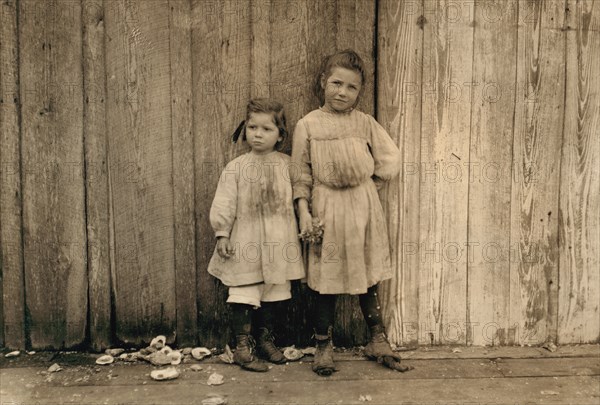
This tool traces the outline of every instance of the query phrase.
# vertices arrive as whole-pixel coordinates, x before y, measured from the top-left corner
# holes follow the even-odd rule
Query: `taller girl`
[[[371,116],[355,109],[365,83],[366,71],[362,59],[353,50],[344,50],[325,58],[315,82],[315,92],[322,106],[304,116],[295,127],[291,166],[298,172],[293,174],[293,197],[297,204],[301,233],[311,233],[315,216],[323,224],[322,246],[311,246],[309,251],[308,286],[317,293],[315,321],[315,335],[317,346],[313,369],[318,375],[329,376],[334,370],[332,336],[336,295],[341,294],[358,295],[363,315],[370,329],[371,338],[365,349],[365,355],[399,371],[405,371],[410,368],[400,365],[400,356],[392,351],[386,338],[377,291],[378,282],[392,277],[389,243],[383,211],[376,188],[383,182],[390,180],[399,173],[401,165],[400,152],[383,127]]]

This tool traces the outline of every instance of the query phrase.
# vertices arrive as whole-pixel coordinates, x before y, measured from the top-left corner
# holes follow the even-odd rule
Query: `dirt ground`
[[[274,365],[267,373],[253,373],[241,370],[238,366],[224,363],[215,356],[199,361],[191,359],[174,367],[180,372],[179,378],[167,381],[155,381],[150,376],[151,371],[167,367],[156,367],[144,361],[129,363],[119,360],[109,365],[98,366],[95,361],[99,354],[68,352],[39,352],[32,355],[22,351],[19,356],[6,358],[4,352],[0,360],[0,403],[4,405],[50,404],[204,404],[224,401],[228,404],[413,404],[600,404],[600,346],[596,345],[560,346],[555,352],[535,347],[476,348],[472,347],[423,347],[403,354],[404,362],[416,368],[408,373],[394,372],[364,358],[355,352],[335,353],[339,371],[330,377],[319,377],[311,371],[311,355],[284,365]],[[213,372],[224,376],[222,385],[208,385],[208,379]],[[55,363],[63,369],[54,373],[47,371]]]

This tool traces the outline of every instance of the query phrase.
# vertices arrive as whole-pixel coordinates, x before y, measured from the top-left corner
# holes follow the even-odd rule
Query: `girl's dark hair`
[[[324,58],[315,79],[313,86],[313,90],[321,105],[325,103],[324,90],[321,84],[322,77],[326,80],[330,76],[331,72],[334,67],[342,67],[354,71],[360,75],[362,87],[356,102],[357,104],[363,92],[366,79],[366,68],[364,62],[356,52],[350,49],[346,49],[335,53]]]
[[[246,118],[237,130],[241,130],[241,136],[242,140],[246,140],[246,125],[251,113],[263,113],[272,114],[275,124],[279,130],[279,135],[283,138],[276,143],[276,149],[279,149],[284,142],[288,135],[286,120],[284,109],[282,104],[274,100],[266,98],[256,98],[250,100],[247,105],[246,114]],[[238,140],[237,139],[234,134],[234,140]]]

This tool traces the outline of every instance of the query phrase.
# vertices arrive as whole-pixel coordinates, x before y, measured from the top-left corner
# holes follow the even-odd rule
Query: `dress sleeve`
[[[209,219],[212,227],[215,232],[216,237],[224,236],[229,237],[236,217],[237,207],[237,183],[238,177],[237,162],[230,162],[222,173],[219,180],[215,196],[211,207]]]
[[[395,177],[400,172],[401,166],[401,154],[398,148],[387,132],[373,117],[369,116],[371,123],[371,141],[370,148],[375,163],[374,174],[376,178],[384,181],[388,181]]]
[[[297,124],[294,131],[293,137],[292,156],[290,168],[290,176],[292,183],[294,201],[300,198],[306,198],[309,202],[311,197],[312,177],[312,168],[310,154],[310,142],[305,125],[301,119]]]

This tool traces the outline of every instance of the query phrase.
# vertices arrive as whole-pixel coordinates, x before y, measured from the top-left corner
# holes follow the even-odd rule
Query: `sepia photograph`
[[[0,405],[362,405],[600,405],[600,0],[0,0]]]

